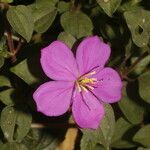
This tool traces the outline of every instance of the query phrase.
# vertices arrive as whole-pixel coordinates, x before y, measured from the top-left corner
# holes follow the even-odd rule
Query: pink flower
[[[44,71],[47,76],[56,81],[50,81],[43,84],[37,89],[33,95],[35,101],[37,106],[37,110],[48,116],[58,116],[64,114],[72,105],[72,110],[73,116],[77,124],[82,128],[90,128],[94,129],[98,128],[99,124],[104,116],[104,110],[103,103],[113,103],[119,101],[121,97],[122,82],[117,72],[111,68],[104,66],[110,56],[111,50],[109,46],[102,41],[96,36],[92,36],[84,39],[77,48],[76,59],[74,58],[73,54],[69,48],[61,41],[55,41],[41,51],[41,64]]]

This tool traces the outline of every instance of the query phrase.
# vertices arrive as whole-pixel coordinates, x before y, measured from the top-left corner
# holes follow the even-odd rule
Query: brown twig
[[[12,37],[12,33],[10,29],[10,27],[7,21],[6,23],[6,27],[7,39],[9,50],[11,54],[12,63],[13,62],[17,61],[16,60],[15,52],[14,45]]]
[[[18,44],[15,50],[15,54],[17,54],[21,48],[24,43],[24,40],[21,38],[19,38]]]
[[[0,7],[2,10],[7,9],[11,6],[7,3],[0,2]]]
[[[36,128],[40,129],[47,128],[56,128],[65,127],[72,128],[76,128],[76,125],[74,123],[64,124],[66,123],[62,124],[48,124],[36,123],[32,123],[31,126],[31,128]]]

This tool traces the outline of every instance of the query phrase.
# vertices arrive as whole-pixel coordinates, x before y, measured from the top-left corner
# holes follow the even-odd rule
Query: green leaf
[[[72,12],[74,11],[68,11],[64,13],[61,17],[61,24],[65,31],[65,32],[69,33],[78,38],[79,38],[90,35],[92,34],[93,26],[93,25],[90,18],[85,14],[82,12],[78,11]]]
[[[16,140],[19,142],[21,142],[24,137],[26,136],[30,129],[32,120],[32,116],[29,114],[30,113],[25,110],[21,110],[23,111],[17,111],[17,117],[16,122],[17,128],[16,133],[15,137],[16,135]]]
[[[0,2],[8,3],[12,3],[14,1],[12,0],[0,0]]]
[[[145,73],[140,76],[138,80],[139,82],[139,91],[140,95],[144,101],[147,101],[145,102],[150,103],[150,92],[147,91],[150,91],[150,71],[149,71]]]
[[[122,0],[97,0],[97,2],[107,15],[111,17],[113,14],[117,9],[120,5],[121,1]]]
[[[57,14],[56,7],[55,8],[55,3],[53,1],[45,0],[41,1],[37,0],[35,4],[28,6],[30,9],[32,13],[34,20],[34,27],[35,31],[36,31],[40,33],[42,33],[46,31],[52,24]]]
[[[6,139],[10,142],[14,141],[13,140],[13,138],[15,127],[15,123],[17,115],[17,114],[13,107],[8,106],[6,107],[2,110],[0,121],[1,125],[1,128]]]
[[[42,33],[48,30],[48,29],[52,24],[57,14],[57,11],[55,10],[43,16],[37,20],[36,20],[34,25],[36,25],[34,27],[35,31],[40,32],[38,33]]]
[[[143,127],[134,135],[133,139],[134,141],[139,143],[146,147],[149,147],[150,149],[150,125],[147,125]]]
[[[7,87],[11,87],[11,83],[9,79],[7,77],[0,75],[0,87],[7,86]]]
[[[5,137],[9,142],[16,141],[21,142],[21,141],[26,135],[30,129],[32,119],[28,112],[24,109],[23,109],[20,111],[19,111],[13,107],[12,106],[8,106],[6,107],[2,110],[1,117],[1,128],[3,132]]]
[[[149,26],[150,28],[150,12],[141,8],[141,10],[139,7],[139,9],[128,11],[124,13],[124,16],[126,20],[128,27],[131,32],[132,38],[134,43],[139,47],[145,47],[148,43],[150,35],[149,36],[150,31]]]
[[[91,141],[95,141],[94,142],[102,144],[104,147],[108,149],[110,145],[112,138],[112,137],[114,133],[115,123],[115,119],[113,110],[111,106],[112,105],[105,105],[105,115],[98,129],[94,130],[86,129],[82,130],[84,136]]]
[[[141,106],[136,102],[137,100],[136,98],[136,101],[134,100],[129,97],[126,90],[126,87],[124,87],[123,91],[122,100],[118,103],[121,110],[127,119],[133,124],[140,124],[138,123],[142,122],[143,118],[144,110],[142,106]]]
[[[42,130],[41,129],[37,129],[33,128],[35,129],[32,128],[29,132],[28,134],[24,139],[22,143],[23,143],[27,146],[29,150],[35,149],[36,150],[55,150],[58,145],[63,140],[64,140],[65,133],[64,130],[66,131],[66,130],[64,127],[63,129],[61,128],[57,130],[54,130],[54,128],[50,129],[51,128],[46,128]]]
[[[10,54],[10,52],[8,52],[8,47],[6,42],[6,38],[4,37],[2,37],[0,41],[0,57],[8,58]]]
[[[53,4],[53,6],[57,4],[58,0],[41,0],[43,1],[39,0],[36,0],[36,4],[35,2],[37,8],[43,7],[43,6],[47,8],[50,8]]]
[[[150,148],[138,147],[137,150],[150,150]]]
[[[30,9],[28,9],[28,7],[21,5],[16,6],[10,7],[7,13],[7,18],[10,24],[17,33],[18,33],[29,42],[32,36],[34,25],[33,19]]]
[[[61,32],[58,36],[58,40],[60,40],[64,42],[64,43],[68,45],[68,47],[72,48],[74,44],[76,41],[75,37],[74,37],[70,34],[65,32]]]
[[[14,143],[8,143],[4,144],[1,146],[1,150],[28,150],[26,146],[24,144],[16,143],[12,142]]]
[[[112,139],[112,143],[116,142],[122,138],[126,131],[132,127],[133,127],[133,125],[125,120],[125,119],[121,117],[121,118],[118,119],[115,125],[115,129],[114,134]]]
[[[132,1],[127,1],[123,3],[119,9],[120,10],[124,12],[125,11],[129,11],[135,9],[139,9],[140,7],[140,2],[143,0],[130,0]]]
[[[0,102],[1,100],[3,104],[4,103],[6,105],[14,105],[15,104],[15,100],[14,102],[12,96],[14,95],[12,94],[16,91],[12,88],[5,90],[0,92]]]
[[[89,139],[86,135],[83,135],[81,141],[80,146],[81,150],[95,150],[95,147],[97,143],[95,143],[97,142],[93,140],[93,141]]]
[[[15,66],[10,69],[11,71],[12,72],[22,79],[23,81],[30,85],[35,83],[39,82],[39,81],[38,77],[34,76],[30,70],[27,60],[26,58],[25,60],[24,60]]]
[[[60,1],[58,4],[58,11],[61,13],[63,13],[69,10],[70,8],[70,3],[68,2]]]
[[[1,55],[0,58],[0,69],[4,64],[4,59]]]
[[[130,148],[135,146],[135,144],[131,142],[129,142],[130,137],[129,139],[129,137],[132,135],[128,135],[127,137],[127,131],[133,127],[133,125],[125,120],[125,119],[121,117],[121,118],[118,119],[116,123],[115,128],[114,134],[112,139],[112,143],[111,146],[117,148]]]

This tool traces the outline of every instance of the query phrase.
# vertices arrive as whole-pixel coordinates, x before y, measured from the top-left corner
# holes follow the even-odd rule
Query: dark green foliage
[[[124,84],[122,95],[122,100],[116,104],[110,105],[105,105],[105,116],[97,130],[89,130],[81,129],[76,141],[76,149],[87,150],[103,150],[116,149],[121,150],[126,149],[149,150],[150,148],[150,95],[150,4],[149,0],[60,0],[21,0],[0,0],[0,114],[0,150],[51,150],[56,149],[63,140],[67,130],[71,125],[68,123],[69,113],[63,116],[54,118],[45,116],[37,112],[32,96],[32,94],[38,86],[48,80],[43,73],[40,63],[40,49],[57,39],[65,42],[74,52],[82,38],[91,35],[97,35],[102,38],[105,42],[111,45],[112,50],[111,57],[107,65],[113,67],[119,72]]]

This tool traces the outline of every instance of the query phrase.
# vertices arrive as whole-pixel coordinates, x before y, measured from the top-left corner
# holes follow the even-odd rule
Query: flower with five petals
[[[41,58],[40,60],[42,68],[45,74],[55,81],[50,81],[43,84],[34,92],[33,97],[35,101],[37,106],[37,110],[48,116],[58,116],[64,114],[72,106],[72,112],[75,122],[82,128],[87,128],[96,129],[99,125],[104,115],[104,103],[113,103],[119,101],[121,97],[122,82],[120,77],[118,73],[113,69],[109,67],[105,67],[105,65],[110,56],[111,50],[109,45],[105,43],[96,36],[92,36],[84,39],[78,46],[75,58],[69,47],[64,43],[60,41],[55,41],[45,48],[41,49]]]

